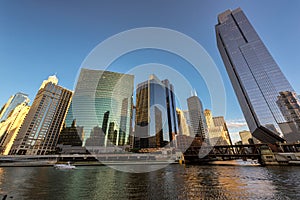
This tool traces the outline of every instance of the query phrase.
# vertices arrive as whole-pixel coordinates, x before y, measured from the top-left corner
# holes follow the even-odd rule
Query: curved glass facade
[[[129,135],[131,123],[132,100],[134,77],[133,75],[124,74],[100,70],[82,69],[79,76],[73,98],[71,107],[68,114],[66,123],[68,127],[71,120],[75,119],[78,126],[84,126],[84,137],[83,139],[85,146],[95,147],[100,146],[121,146],[129,144]]]

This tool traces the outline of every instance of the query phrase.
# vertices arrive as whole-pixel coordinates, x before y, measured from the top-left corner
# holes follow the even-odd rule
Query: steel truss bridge
[[[202,161],[210,161],[216,159],[228,160],[239,159],[256,159],[261,160],[261,149],[264,148],[264,149],[268,148],[272,152],[300,152],[300,143],[292,144],[286,144],[281,144],[256,144],[234,145],[220,145],[214,146],[196,145],[192,145],[185,151],[184,156],[185,160],[193,162]]]

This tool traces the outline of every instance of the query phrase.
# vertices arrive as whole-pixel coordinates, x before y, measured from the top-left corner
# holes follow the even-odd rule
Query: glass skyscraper
[[[173,140],[178,131],[175,99],[173,86],[167,79],[160,81],[155,75],[151,75],[148,80],[137,85],[136,94],[136,105],[135,128],[135,134],[136,140],[140,141],[139,143],[141,148],[163,147]]]
[[[72,120],[76,118],[76,124],[84,128],[84,133],[83,144],[90,150],[99,148],[105,146],[120,146],[129,145],[129,138],[131,122],[132,102],[134,79],[133,75],[119,73],[101,70],[81,69],[70,108],[66,118],[66,126],[71,126]]]
[[[284,141],[283,136],[291,133],[291,129],[288,125],[286,120],[276,102],[280,92],[285,91],[294,91],[290,84],[258,35],[250,23],[242,10],[239,8],[232,11],[228,10],[218,15],[218,23],[215,27],[218,47],[228,74],[236,94],[240,105],[250,130],[254,137],[264,142],[274,143],[280,141]]]
[[[207,126],[203,108],[202,103],[199,98],[199,97],[195,95],[190,97],[187,100],[189,116],[191,124],[192,131],[191,136],[198,136],[202,138],[203,140],[207,138]]]
[[[7,119],[8,115],[19,105],[24,102],[27,103],[29,103],[29,100],[28,95],[20,92],[18,92],[8,100],[8,101],[3,107],[0,112],[0,122]]]

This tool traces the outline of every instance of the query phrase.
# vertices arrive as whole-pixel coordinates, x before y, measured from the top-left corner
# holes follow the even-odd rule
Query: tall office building
[[[129,140],[132,112],[132,103],[134,79],[133,75],[119,73],[101,70],[81,69],[81,71],[78,79],[70,108],[66,118],[66,123],[67,127],[71,125],[72,121],[76,118],[76,124],[84,128],[85,137],[83,140],[83,145],[89,150],[95,152],[101,151],[108,146],[114,147],[115,146],[120,146],[129,145]]]
[[[228,145],[232,145],[231,137],[230,136],[227,126],[226,122],[223,116],[218,116],[216,117],[212,117],[213,121],[215,127],[222,127],[222,131],[221,138],[222,136],[221,144]]]
[[[189,125],[188,127],[187,121],[185,117],[184,112],[178,108],[176,108],[177,117],[178,123],[178,133],[181,135],[185,135],[189,136],[190,134],[189,129]]]
[[[215,126],[213,120],[212,114],[211,110],[207,109],[204,110],[204,114],[206,121],[207,127],[208,129],[216,127]]]
[[[137,85],[136,94],[136,105],[135,128],[135,138],[141,142],[134,142],[139,143],[141,148],[162,147],[166,145],[170,142],[174,140],[178,130],[174,89],[172,84],[166,79],[161,82],[155,75],[151,75],[148,80]]]
[[[182,112],[184,117],[186,120],[186,121],[188,128],[189,135],[191,135],[192,131],[191,122],[190,123],[190,118],[188,110],[183,110]]]
[[[19,92],[14,95],[15,96],[10,97],[10,98],[7,103],[3,106],[0,112],[0,122],[6,120],[11,111],[12,111],[20,104],[24,102],[27,103],[29,103],[29,100],[28,95],[20,92]]]
[[[22,124],[30,108],[30,106],[28,106],[28,102],[24,102],[15,107],[16,108],[11,111],[6,120],[0,123],[0,154],[4,155],[8,155],[9,152]]]
[[[223,61],[244,115],[251,132],[256,138],[264,142],[274,143],[280,141],[284,141],[283,136],[291,131],[280,109],[276,103],[278,94],[283,91],[294,91],[290,84],[258,35],[241,9],[239,8],[232,11],[228,10],[218,15],[218,23],[215,27],[218,48],[222,57]]]
[[[63,123],[72,97],[72,92],[60,86],[56,85],[57,81],[53,83],[53,76],[51,76],[46,82],[44,81],[36,96],[32,105],[22,125],[14,143],[10,151],[10,154],[27,155],[43,155],[51,153],[55,151],[56,146],[60,131],[63,127]]]
[[[208,129],[208,137],[211,145],[231,145],[231,141],[229,133],[225,122],[224,117],[220,116],[221,117],[213,117],[211,111],[205,108],[204,113]]]
[[[193,96],[192,96],[187,99],[188,109],[192,130],[191,136],[198,136],[202,139],[208,138],[207,137],[207,126],[203,108],[202,103],[199,98],[199,97],[195,95]]]

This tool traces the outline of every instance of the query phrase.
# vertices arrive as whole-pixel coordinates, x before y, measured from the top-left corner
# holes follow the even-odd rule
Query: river
[[[104,200],[116,199],[204,199],[300,199],[300,167],[296,166],[251,167],[239,166],[200,166],[194,165],[186,166],[177,164],[173,164],[161,169],[147,173],[127,173],[115,170],[106,166],[86,166],[78,167],[74,170],[58,170],[51,167],[6,167],[0,168],[0,199],[7,195],[6,199],[64,199],[68,200],[81,199],[106,199]]]

